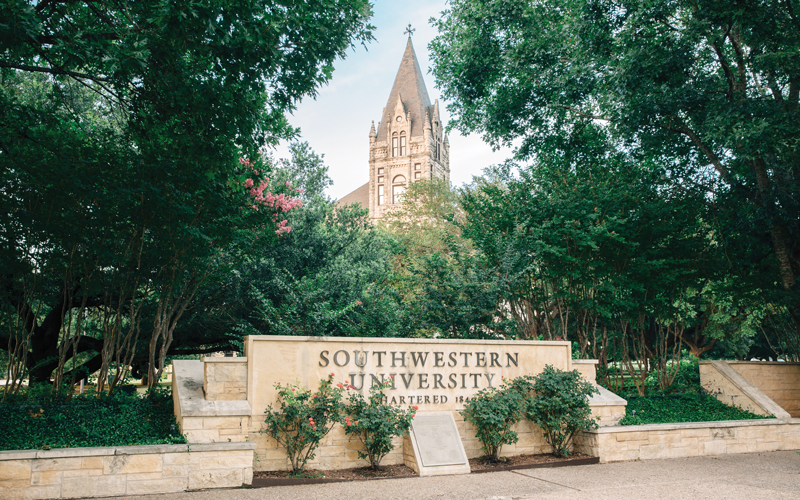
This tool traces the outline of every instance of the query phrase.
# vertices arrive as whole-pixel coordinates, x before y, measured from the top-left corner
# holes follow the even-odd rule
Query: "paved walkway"
[[[678,499],[800,499],[800,456],[794,451],[728,455],[713,457],[640,461],[549,469],[538,469],[457,476],[405,479],[250,489],[212,490],[188,493],[127,498],[145,500],[268,500],[272,499],[291,500],[341,499],[346,500],[370,499],[501,500],[553,499],[587,500],[608,499],[657,500]]]

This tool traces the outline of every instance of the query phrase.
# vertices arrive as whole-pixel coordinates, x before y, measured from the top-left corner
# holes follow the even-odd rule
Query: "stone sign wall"
[[[420,407],[418,413],[452,411],[469,458],[480,456],[482,452],[473,430],[458,412],[463,409],[465,402],[480,389],[500,386],[504,378],[538,374],[548,364],[563,370],[573,370],[570,342],[408,339],[293,337],[278,336],[249,336],[244,343],[247,361],[247,400],[252,410],[247,440],[257,444],[255,469],[260,470],[279,470],[288,468],[285,452],[274,440],[258,433],[263,426],[265,408],[275,406],[277,395],[275,383],[296,383],[314,390],[322,379],[333,373],[335,382],[351,385],[366,396],[372,384],[388,380],[394,384],[386,391],[389,404]],[[309,466],[313,468],[333,469],[363,466],[365,462],[357,457],[359,443],[345,435],[337,425],[322,443],[316,458]],[[506,446],[508,454],[547,452],[549,448],[538,427],[527,422],[522,422],[516,426],[520,439],[516,446]],[[385,457],[382,464],[403,464],[403,439],[396,439],[396,450]]]
[[[596,360],[572,360],[570,344],[566,342],[353,338],[264,336],[249,336],[245,342],[245,358],[205,358],[200,361],[174,360],[173,395],[176,415],[182,431],[192,443],[220,442],[248,442],[256,444],[254,469],[259,470],[286,470],[289,466],[285,450],[273,440],[260,432],[264,427],[264,411],[269,406],[277,407],[275,384],[297,383],[314,391],[321,380],[333,373],[335,382],[354,386],[366,396],[372,384],[387,380],[393,385],[386,391],[388,404],[418,407],[417,414],[451,412],[468,459],[483,455],[473,427],[459,413],[468,399],[481,389],[500,386],[504,378],[539,374],[547,364],[563,370],[578,369],[587,380],[594,382]],[[336,469],[365,466],[366,462],[358,457],[360,443],[346,435],[343,428],[338,425],[324,438],[309,468]],[[514,426],[520,441],[503,447],[503,455],[546,453],[550,450],[538,426],[525,420]],[[601,425],[614,425],[625,413],[625,400],[602,389],[601,393],[590,398],[590,404]],[[409,453],[407,437],[395,439],[395,449],[383,459],[382,464],[402,464]]]
[[[470,396],[481,389],[500,386],[502,379],[541,372],[547,364],[563,370],[572,370],[571,347],[567,341],[517,341],[406,339],[291,337],[279,336],[249,336],[245,343],[248,366],[248,400],[255,416],[262,414],[268,405],[274,405],[277,395],[274,384],[299,382],[303,387],[316,388],[320,380],[332,373],[336,382],[347,383],[366,395],[373,384],[389,380],[393,385],[386,392],[390,404],[419,406],[420,411],[460,411]]]

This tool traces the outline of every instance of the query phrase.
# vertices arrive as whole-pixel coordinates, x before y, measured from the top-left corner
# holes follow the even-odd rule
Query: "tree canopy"
[[[270,181],[271,161],[257,153],[260,148],[296,134],[284,117],[302,96],[315,95],[317,88],[331,78],[334,59],[345,56],[348,47],[371,41],[370,4],[363,0],[293,3],[258,2],[234,5],[213,0],[190,3],[29,2],[11,0],[0,2],[0,190],[2,197],[0,229],[0,291],[5,309],[0,344],[16,354],[20,369],[11,378],[29,375],[33,381],[74,379],[121,360],[111,353],[132,352],[141,328],[149,351],[148,373],[151,381],[161,372],[177,324],[203,283],[256,242],[273,240],[290,230],[284,213],[297,207],[295,187]],[[88,309],[104,315],[104,336],[84,335],[82,319]]]
[[[798,98],[800,94],[800,37],[797,0],[745,0],[725,2],[686,0],[659,2],[576,0],[455,0],[435,24],[440,33],[431,44],[434,76],[455,120],[450,124],[463,132],[479,131],[494,146],[519,141],[518,158],[535,161],[549,155],[567,155],[584,128],[594,123],[604,128],[618,151],[624,151],[642,165],[657,165],[672,187],[694,191],[719,208],[717,241],[725,247],[727,259],[754,288],[763,290],[772,302],[786,305],[800,329],[800,298],[795,281],[800,269],[800,214]]]

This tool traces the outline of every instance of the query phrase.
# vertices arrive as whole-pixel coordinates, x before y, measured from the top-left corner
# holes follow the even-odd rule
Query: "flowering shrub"
[[[340,383],[337,388],[333,386],[333,373],[326,379],[321,380],[319,390],[313,392],[296,385],[288,385],[274,384],[278,392],[279,409],[273,410],[271,404],[266,410],[266,429],[262,431],[278,441],[286,450],[292,466],[292,471],[295,473],[303,470],[307,462],[315,457],[315,451],[321,441],[336,423],[341,422],[344,406],[342,400],[344,389]]]
[[[598,392],[594,385],[584,380],[577,370],[567,371],[556,369],[548,364],[542,373],[531,378],[534,396],[529,402],[526,414],[528,419],[540,426],[548,443],[552,446],[553,454],[567,457],[570,453],[569,446],[574,435],[577,431],[597,428],[597,423],[591,415],[588,397]]]
[[[348,416],[344,418],[345,431],[347,435],[355,435],[364,446],[366,453],[358,450],[358,456],[369,461],[371,468],[377,469],[383,457],[393,449],[392,439],[397,436],[401,436],[407,432],[418,408],[414,405],[405,410],[385,403],[386,397],[383,390],[392,385],[390,381],[371,386],[368,401],[359,393],[355,392],[351,393],[346,410]]]
[[[504,380],[500,388],[492,388],[482,389],[469,399],[461,413],[476,429],[476,434],[487,457],[494,461],[498,461],[500,452],[503,445],[516,443],[518,439],[518,434],[510,428],[524,417],[527,404],[525,392],[519,389],[524,386],[524,379],[520,378],[510,384]]]

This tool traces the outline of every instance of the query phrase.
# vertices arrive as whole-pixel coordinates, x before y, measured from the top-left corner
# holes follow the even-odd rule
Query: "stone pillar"
[[[202,360],[204,364],[204,370],[203,387],[206,401],[231,401],[247,399],[247,357],[204,357]]]

